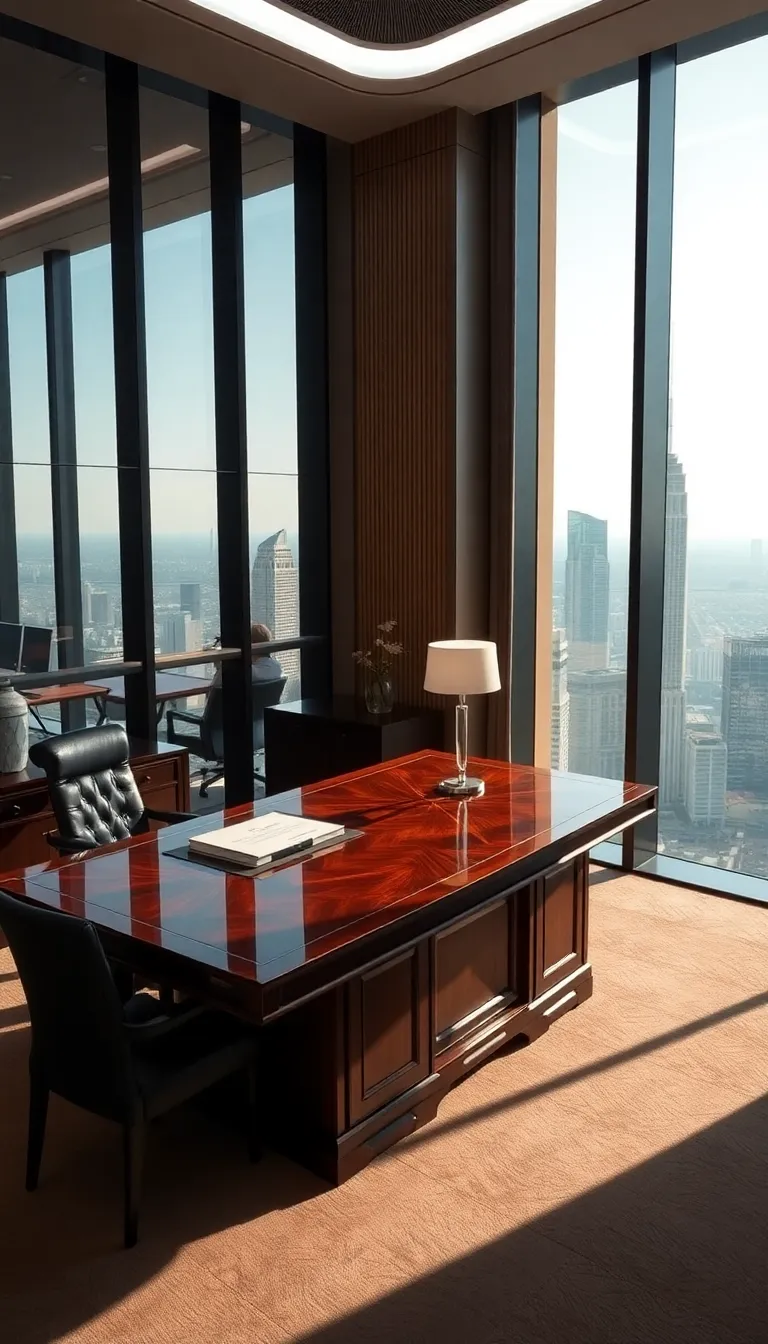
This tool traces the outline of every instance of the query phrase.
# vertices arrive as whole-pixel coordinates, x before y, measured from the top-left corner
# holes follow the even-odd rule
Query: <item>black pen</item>
[[[292,855],[313,847],[313,839],[309,839],[275,852],[268,858],[261,861],[264,863],[274,863]]]

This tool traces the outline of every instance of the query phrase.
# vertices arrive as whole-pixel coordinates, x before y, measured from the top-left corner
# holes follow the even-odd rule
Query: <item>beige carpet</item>
[[[61,1103],[52,1103],[41,1187],[34,1197],[23,1192],[27,1028],[25,1007],[8,953],[0,953],[0,1338],[10,1344],[58,1340],[131,1344],[264,1344],[312,1339],[320,1344],[644,1344],[766,1344],[768,1331],[768,909],[732,903],[635,878],[614,878],[593,883],[591,929],[596,996],[526,1050],[492,1061],[448,1096],[434,1122],[338,1190],[330,1190],[289,1162],[272,1155],[251,1169],[237,1143],[203,1115],[180,1113],[156,1127],[149,1152],[141,1243],[129,1254],[120,1249],[120,1168],[117,1132]]]

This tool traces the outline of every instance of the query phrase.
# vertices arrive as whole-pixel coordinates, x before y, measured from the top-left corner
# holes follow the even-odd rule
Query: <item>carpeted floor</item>
[[[593,885],[590,929],[596,995],[528,1049],[491,1061],[446,1098],[435,1121],[336,1191],[286,1161],[271,1155],[251,1169],[237,1143],[201,1113],[180,1113],[156,1127],[148,1156],[141,1242],[130,1254],[120,1250],[120,1168],[117,1132],[54,1099],[40,1190],[34,1197],[23,1194],[27,1029],[23,1001],[8,953],[0,951],[0,1338],[8,1344],[32,1344],[61,1339],[87,1344],[263,1344],[311,1340],[321,1344],[705,1344],[766,1344],[768,1333],[768,909],[736,904],[647,881],[601,874]]]

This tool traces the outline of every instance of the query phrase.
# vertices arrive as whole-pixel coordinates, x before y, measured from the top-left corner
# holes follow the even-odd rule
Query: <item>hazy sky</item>
[[[692,539],[768,537],[765,501],[768,496],[767,414],[768,326],[768,38],[678,67],[673,279],[673,376],[674,448],[686,469]],[[556,532],[564,533],[567,508],[583,509],[607,518],[613,539],[628,533],[629,511],[637,87],[628,85],[567,106],[560,114],[559,167],[556,453]]]
[[[206,213],[145,233],[145,280],[153,530],[159,534],[208,532],[216,523],[210,234],[210,218]],[[245,286],[250,526],[254,535],[284,526],[292,533],[297,530],[293,188],[288,186],[247,199],[244,205]],[[103,247],[73,256],[72,277],[80,520],[82,534],[117,533],[117,497],[110,267],[109,248]],[[16,463],[44,463],[49,461],[44,310],[41,268],[11,277],[8,283],[14,449]],[[44,501],[51,498],[47,467],[19,465],[16,470],[18,532],[40,532]]]
[[[768,38],[679,67],[673,284],[673,371],[674,445],[687,474],[691,540],[767,536],[768,468],[766,398],[768,353]],[[556,430],[556,534],[562,538],[569,507],[607,517],[612,542],[628,535],[631,425],[637,88],[634,83],[569,105],[559,114]],[[153,524],[155,534],[208,532],[215,523],[210,220],[204,214],[145,234],[147,329]],[[245,250],[249,457],[251,534],[297,527],[292,187],[249,198],[245,205]],[[84,534],[117,532],[111,315],[108,248],[100,248],[72,258],[81,529]],[[47,405],[42,270],[11,277],[8,286],[15,457],[16,471],[18,530],[38,533],[49,506]]]

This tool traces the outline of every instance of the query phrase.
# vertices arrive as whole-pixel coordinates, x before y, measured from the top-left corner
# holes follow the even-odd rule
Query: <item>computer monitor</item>
[[[51,628],[24,625],[21,652],[21,672],[26,673],[42,673],[50,671],[50,667],[53,632]]]
[[[22,637],[22,625],[0,621],[0,670],[17,672],[20,666]]]

